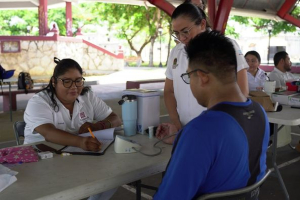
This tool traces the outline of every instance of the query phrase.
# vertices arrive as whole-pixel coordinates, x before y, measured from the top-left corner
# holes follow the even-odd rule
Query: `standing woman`
[[[164,90],[164,99],[170,118],[172,124],[166,124],[158,127],[157,132],[158,133],[165,130],[166,126],[171,126],[175,125],[177,130],[178,130],[192,119],[199,115],[205,108],[199,105],[194,97],[188,84],[184,83],[181,79],[181,74],[186,73],[188,65],[188,59],[185,50],[185,45],[187,45],[190,40],[198,34],[204,32],[207,28],[207,24],[206,16],[203,10],[192,4],[188,3],[185,3],[178,6],[174,11],[172,15],[172,26],[173,32],[172,36],[180,41],[171,52],[168,60],[166,73],[166,78]],[[248,90],[247,71],[248,65],[245,60],[243,55],[236,42],[232,40],[236,53],[238,67],[237,80],[239,86],[242,92],[245,96],[248,96]]]
[[[260,91],[263,89],[265,81],[266,81],[267,77],[265,71],[259,68],[260,62],[261,64],[261,59],[259,53],[255,51],[249,51],[245,54],[245,58],[249,66],[248,73],[247,71],[248,81],[249,91]]]
[[[71,59],[65,59],[61,60],[55,59],[56,65],[52,76],[47,87],[40,92],[34,95],[29,101],[24,114],[24,119],[26,123],[25,132],[25,139],[24,143],[27,144],[46,140],[53,143],[64,145],[79,147],[85,150],[92,151],[99,151],[101,144],[97,139],[90,137],[81,137],[77,135],[88,131],[89,126],[93,131],[120,126],[121,122],[120,118],[99,98],[87,87],[84,86],[84,81],[82,68],[80,66],[77,62]]]

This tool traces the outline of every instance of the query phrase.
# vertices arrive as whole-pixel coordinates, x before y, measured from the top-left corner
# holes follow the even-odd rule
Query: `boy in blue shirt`
[[[265,112],[260,105],[246,98],[241,91],[237,83],[237,63],[234,48],[230,40],[223,35],[215,31],[207,31],[198,35],[190,41],[186,48],[189,61],[187,72],[181,75],[184,82],[190,85],[193,94],[199,104],[208,108],[206,110],[180,130],[173,145],[172,156],[170,160],[164,177],[156,195],[155,193],[154,199],[193,199],[204,194],[224,191],[242,188],[246,186],[251,185],[258,181],[265,175],[266,168],[266,154],[269,137],[269,123]],[[166,129],[157,131],[157,137],[160,139],[173,133],[174,129],[171,126]]]

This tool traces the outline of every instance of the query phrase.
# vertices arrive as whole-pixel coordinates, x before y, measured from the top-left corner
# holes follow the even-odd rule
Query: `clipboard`
[[[96,152],[88,151],[86,151],[78,147],[66,146],[59,150],[62,153],[69,153],[73,155],[88,155],[99,156],[104,154],[106,150],[114,141],[114,129],[116,128],[112,128],[108,129],[96,131],[93,132],[96,138],[102,143],[102,147],[100,151]],[[82,137],[87,137],[91,136],[90,133],[85,133],[83,134],[78,135]]]

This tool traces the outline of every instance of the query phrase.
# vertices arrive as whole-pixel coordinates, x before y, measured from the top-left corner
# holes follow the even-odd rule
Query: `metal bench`
[[[11,104],[11,110],[15,111],[17,109],[16,96],[18,94],[25,94],[25,90],[23,89],[13,89],[10,91],[8,90],[0,91],[0,96],[3,96],[3,111],[5,112],[10,111],[10,102]],[[42,87],[36,87],[27,91],[29,92],[27,93],[36,93],[42,89]],[[9,96],[11,93],[11,102]]]

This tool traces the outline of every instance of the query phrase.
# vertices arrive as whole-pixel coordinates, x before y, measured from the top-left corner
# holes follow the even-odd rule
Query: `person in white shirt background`
[[[286,82],[287,80],[296,79],[296,78],[291,72],[290,74],[292,64],[290,60],[290,58],[287,52],[283,51],[279,52],[277,52],[274,56],[273,61],[274,59],[274,65],[275,65],[274,69],[269,75],[270,80],[272,81],[276,81],[276,91],[281,90],[285,90],[286,88]]]
[[[245,58],[249,66],[249,68],[247,72],[248,80],[249,91],[259,91],[263,90],[264,84],[267,79],[267,77],[266,72],[259,68],[260,62],[261,64],[261,59],[259,53],[255,51],[249,51],[245,54]]]
[[[290,58],[287,52],[283,51],[280,51],[275,54],[273,58],[275,67],[274,66],[274,70],[270,73],[269,78],[271,79],[269,80],[276,81],[276,91],[281,90],[286,90],[287,86],[286,85],[286,81],[289,80],[294,80],[298,79],[291,73],[290,74],[292,64],[290,60]],[[300,140],[296,146],[296,150],[299,152],[300,152]],[[289,135],[291,131],[289,126],[289,130],[288,128],[287,133]]]
[[[188,59],[185,50],[185,46],[192,38],[210,28],[207,24],[207,19],[206,15],[202,9],[190,3],[182,3],[180,8],[173,12],[172,17],[172,26],[173,32],[172,36],[180,41],[171,52],[168,60],[166,73],[166,78],[164,90],[164,100],[170,117],[171,123],[163,124],[158,127],[156,133],[163,131],[171,126],[175,126],[177,130],[181,129],[186,124],[200,114],[206,109],[198,104],[191,91],[190,86],[181,81],[181,74],[186,72],[188,65]],[[231,40],[235,48],[238,65],[237,70],[237,82],[243,94],[248,97],[248,91],[247,71],[248,65],[237,43],[233,40]]]

